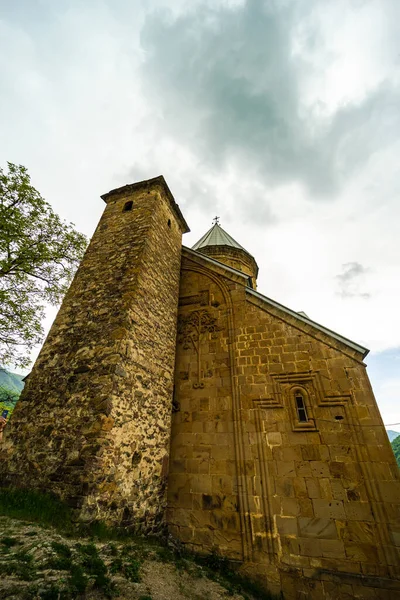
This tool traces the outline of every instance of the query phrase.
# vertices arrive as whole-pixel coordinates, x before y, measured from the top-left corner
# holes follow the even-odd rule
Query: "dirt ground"
[[[38,525],[0,516],[0,599],[22,599],[65,600],[71,598],[86,598],[96,600],[110,597],[131,600],[245,600],[257,600],[253,595],[235,592],[226,582],[220,583],[209,578],[207,569],[187,560],[172,561],[170,553],[167,558],[161,546],[116,542],[94,542],[88,539],[75,539],[63,537],[55,530],[42,528]]]

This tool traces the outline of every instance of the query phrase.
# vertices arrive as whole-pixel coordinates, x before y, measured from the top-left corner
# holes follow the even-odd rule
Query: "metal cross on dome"
[[[215,218],[214,216],[213,223],[214,225],[218,225],[220,224],[219,221],[220,217],[216,216]]]

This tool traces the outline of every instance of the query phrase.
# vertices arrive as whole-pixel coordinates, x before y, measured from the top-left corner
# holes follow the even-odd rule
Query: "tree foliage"
[[[46,303],[55,304],[59,303],[68,288],[74,273],[83,255],[87,242],[85,236],[77,232],[72,224],[62,221],[40,194],[31,184],[30,177],[25,167],[8,162],[8,174],[0,168],[0,365],[10,363],[21,366],[29,365],[29,352],[33,346],[41,341],[43,334],[42,322]]]
[[[399,436],[395,438],[392,442],[392,446],[397,462],[400,468],[400,434]]]
[[[13,390],[8,389],[0,385],[0,416],[4,409],[9,410],[9,417],[10,417],[21,394]]]

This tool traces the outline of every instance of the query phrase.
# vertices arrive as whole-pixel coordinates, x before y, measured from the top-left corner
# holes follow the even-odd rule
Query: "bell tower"
[[[31,373],[6,433],[0,454],[0,479],[3,484],[51,491],[74,506],[83,520],[103,519],[108,524],[129,526],[140,531],[157,531],[163,524],[168,463],[182,235],[188,227],[164,179],[160,177],[118,188],[102,196],[106,204],[103,215]]]

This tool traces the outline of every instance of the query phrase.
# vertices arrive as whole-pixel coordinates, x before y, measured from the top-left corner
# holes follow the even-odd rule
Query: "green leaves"
[[[55,304],[59,303],[69,286],[75,271],[82,257],[87,244],[85,236],[77,232],[72,224],[62,221],[40,194],[31,184],[29,175],[25,167],[8,162],[8,174],[0,168],[0,365],[10,363],[25,367],[29,362],[29,352],[33,346],[41,341],[43,335],[42,322],[46,303]]]
[[[391,443],[397,462],[400,469],[400,435],[396,437]]]

